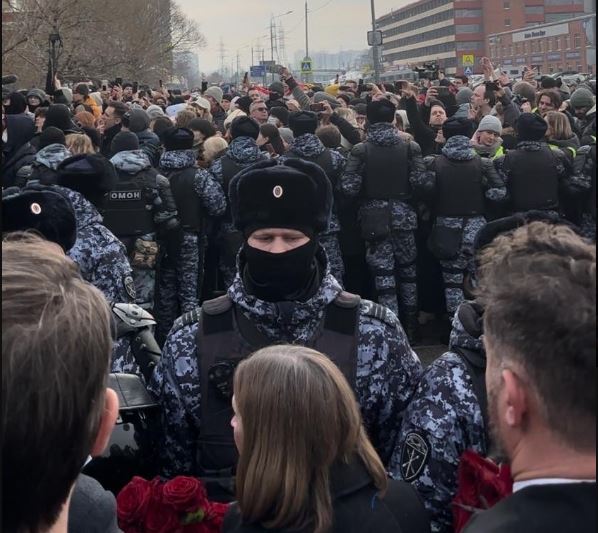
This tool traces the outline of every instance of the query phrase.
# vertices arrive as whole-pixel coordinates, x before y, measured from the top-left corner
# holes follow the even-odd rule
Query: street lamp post
[[[46,82],[46,93],[52,95],[53,95],[55,87],[54,79],[57,71],[57,64],[61,47],[62,49],[62,40],[57,28],[54,27],[52,33],[50,33],[48,41],[48,70]]]
[[[376,84],[380,82],[380,66],[379,55],[378,42],[376,38],[376,27],[375,4],[375,0],[371,0],[372,31],[374,36],[373,47],[374,76]]]

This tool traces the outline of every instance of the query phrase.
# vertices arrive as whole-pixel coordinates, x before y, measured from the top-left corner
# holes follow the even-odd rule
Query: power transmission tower
[[[219,51],[220,63],[220,74],[224,79],[227,66],[226,68],[226,49],[224,45],[224,42],[222,37],[220,37]]]
[[[281,23],[279,26],[278,38],[279,58],[279,63],[286,66],[288,65],[288,59],[286,53],[286,37],[284,29]]]

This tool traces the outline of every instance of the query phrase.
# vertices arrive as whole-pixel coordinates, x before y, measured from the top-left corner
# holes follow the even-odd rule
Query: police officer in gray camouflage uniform
[[[416,261],[417,253],[414,232],[417,228],[417,214],[412,205],[414,194],[425,181],[425,169],[419,144],[403,141],[394,125],[396,108],[388,99],[382,99],[368,103],[367,110],[369,125],[366,141],[357,145],[352,149],[341,182],[342,191],[349,196],[361,195],[363,201],[360,211],[362,233],[366,243],[366,261],[374,278],[378,302],[386,306],[398,315],[412,341],[417,337],[417,315],[418,309],[416,279]]]
[[[475,129],[474,124],[467,118],[450,117],[442,126],[443,134],[446,142],[439,155],[426,157],[425,162],[428,173],[427,191],[431,194],[431,208],[436,217],[429,243],[432,253],[440,260],[445,289],[446,308],[452,317],[463,300],[463,281],[466,273],[471,272],[473,257],[473,243],[478,232],[486,223],[487,203],[492,202],[498,204],[506,199],[506,189],[491,160],[479,156],[472,147],[470,141]]]
[[[168,476],[184,474],[232,478],[236,458],[230,425],[232,388],[231,383],[235,365],[257,348],[278,343],[302,344],[317,348],[332,357],[354,386],[369,435],[385,463],[389,460],[400,426],[403,411],[410,399],[422,369],[419,359],[411,349],[397,317],[386,308],[344,292],[331,274],[325,254],[318,243],[317,236],[328,227],[332,198],[329,180],[316,164],[292,159],[259,163],[237,175],[230,185],[231,209],[235,226],[246,238],[239,256],[237,274],[225,297],[205,302],[201,308],[180,318],[172,328],[164,347],[161,359],[149,387],[158,397],[164,412],[163,473]]]
[[[294,139],[284,157],[297,158],[312,162],[321,167],[331,181],[334,197],[333,210],[329,229],[321,234],[319,238],[321,244],[327,254],[332,274],[342,286],[345,269],[341,252],[339,240],[340,224],[337,213],[337,206],[340,193],[340,179],[346,164],[346,159],[339,151],[326,148],[315,134],[319,123],[317,114],[308,110],[290,114],[289,126],[293,133]]]
[[[210,173],[196,167],[196,154],[192,148],[194,139],[193,132],[186,128],[173,127],[165,131],[162,136],[165,150],[160,160],[160,172],[168,177],[176,205],[181,228],[178,246],[170,246],[160,265],[158,285],[157,311],[158,325],[156,332],[156,338],[159,344],[163,343],[169,330],[177,316],[193,310],[199,305],[204,267],[204,257],[206,241],[205,223],[208,216],[213,217],[222,215],[226,208],[226,199],[221,186]]]

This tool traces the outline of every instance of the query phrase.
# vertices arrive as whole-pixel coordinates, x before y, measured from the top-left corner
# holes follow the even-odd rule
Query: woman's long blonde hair
[[[550,130],[550,135],[549,140],[569,140],[573,135],[573,131],[569,119],[564,113],[557,111],[550,111],[546,114],[545,118]]]
[[[317,351],[299,346],[274,346],[260,350],[239,365],[234,378],[235,403],[242,427],[242,446],[237,472],[237,497],[244,521],[270,528],[309,529],[315,533],[324,533],[331,530],[333,518],[329,471],[334,462],[348,463],[356,458],[360,459],[372,477],[374,484],[383,495],[387,486],[387,477],[381,461],[365,433],[359,408],[354,393],[342,373],[332,361]]]
[[[66,135],[66,147],[68,148],[72,155],[83,154],[92,154],[96,153],[95,148],[91,139],[88,135],[79,133],[74,133]]]

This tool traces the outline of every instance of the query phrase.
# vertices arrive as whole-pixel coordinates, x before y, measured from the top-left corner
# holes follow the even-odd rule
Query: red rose
[[[217,532],[221,531],[224,519],[224,518],[231,505],[222,503],[214,502],[210,502],[207,513],[206,519],[213,527],[213,531]]]
[[[177,476],[177,477],[165,483],[162,490],[164,504],[165,503],[173,507],[176,511],[183,512],[195,512],[200,508],[207,509],[208,504],[206,491],[202,484],[197,478],[184,476]]]
[[[173,508],[165,504],[154,501],[152,503],[149,507],[145,519],[144,524],[146,533],[176,533],[181,531],[181,527],[178,514]]]
[[[512,481],[509,467],[504,465],[500,466],[488,459],[482,457],[475,452],[468,450],[461,457],[458,469],[458,486],[457,495],[453,501],[454,531],[458,533],[463,529],[475,511],[488,509],[512,493]]]
[[[126,486],[122,488],[117,497],[117,514],[119,527],[126,528],[141,524],[145,515],[150,500],[151,492],[150,482],[140,477],[135,476]]]

